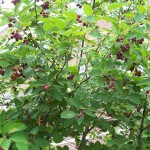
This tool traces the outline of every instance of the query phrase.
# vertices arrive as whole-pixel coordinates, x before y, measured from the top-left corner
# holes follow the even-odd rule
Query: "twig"
[[[142,131],[146,130],[146,129],[150,128],[150,124],[149,124],[143,128]]]
[[[38,18],[36,6],[36,0],[35,0],[34,9],[35,7],[36,19],[36,23],[38,27],[37,17]]]
[[[60,71],[57,73],[56,78],[58,78],[58,77],[63,70],[67,62],[66,57],[66,53],[65,56],[65,61]]]
[[[82,150],[82,147],[87,135],[95,126],[93,125],[90,129],[88,126],[86,127],[84,133],[83,131],[82,138],[80,144],[78,148],[78,150]]]
[[[142,148],[141,139],[142,141],[142,132],[144,131],[143,128],[145,117],[146,112],[147,100],[147,94],[146,96],[144,106],[143,115],[142,113],[142,118],[141,122],[140,129],[139,133],[137,137],[138,139],[138,143],[137,150],[141,150]]]

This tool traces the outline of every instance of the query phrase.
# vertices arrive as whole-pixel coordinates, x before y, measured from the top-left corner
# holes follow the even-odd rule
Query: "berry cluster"
[[[16,80],[14,79],[19,78],[24,75],[23,74],[21,67],[20,69],[20,66],[16,67],[17,68],[13,67],[11,68],[13,72],[13,75],[11,75],[11,80]]]
[[[106,83],[110,89],[114,89],[115,87],[115,81],[114,83],[115,79],[108,76],[104,76],[106,81]],[[104,90],[109,90],[105,88]]]
[[[135,76],[136,76],[140,77],[142,73],[141,72],[141,71],[136,69],[135,72]]]
[[[123,53],[119,50],[117,53],[117,59],[123,60],[124,58],[124,57]]]
[[[0,65],[0,73],[3,77],[5,75],[5,71]]]
[[[41,6],[43,10],[49,9],[49,2],[44,2]]]
[[[133,42],[135,42],[139,44],[143,44],[144,38],[139,39],[135,39],[137,38],[135,37],[130,40]]]
[[[76,21],[78,21],[78,23],[82,23],[81,16],[82,15],[77,15],[77,17]],[[87,25],[88,24],[84,22],[82,25],[86,27]]]
[[[21,33],[20,35],[18,31],[16,31],[11,33],[12,34],[11,39],[13,39],[13,37],[16,41],[21,40],[22,40],[22,38]]]
[[[82,5],[78,4],[76,4],[77,7],[82,8]]]
[[[48,90],[49,88],[49,86],[45,84],[42,84],[42,86],[44,90]]]
[[[128,44],[124,44],[126,45],[121,45],[122,52],[125,52],[129,50],[130,49],[130,45]]]
[[[11,3],[13,3],[15,5],[21,1],[19,0],[12,0]]]
[[[117,59],[123,60],[125,58],[125,61],[128,61],[127,57],[126,59],[123,54],[123,53],[128,51],[130,49],[130,45],[129,44],[125,44],[120,46],[121,50],[120,49],[117,53]]]

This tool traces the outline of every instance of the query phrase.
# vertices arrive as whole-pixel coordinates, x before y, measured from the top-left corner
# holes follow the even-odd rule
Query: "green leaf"
[[[50,94],[53,98],[59,101],[62,101],[62,97],[63,98],[61,93],[57,90],[52,90]]]
[[[12,133],[17,131],[21,131],[27,128],[26,127],[23,123],[15,123],[13,124],[9,127],[8,133]]]
[[[70,110],[67,110],[61,113],[61,118],[63,118],[67,119],[72,118],[76,116],[76,113]]]
[[[28,144],[22,143],[16,143],[16,146],[18,150],[28,150]]]
[[[93,11],[91,6],[87,4],[84,4],[83,8],[86,15],[89,16],[93,14]]]
[[[144,80],[138,83],[137,86],[150,86],[150,79],[145,79],[147,80]]]
[[[44,148],[48,146],[49,146],[49,141],[45,140],[47,139],[38,138],[40,139],[36,139],[36,142],[39,146],[40,147]]]
[[[115,81],[115,84],[118,90],[122,93],[123,91],[123,87],[120,81]]]
[[[0,148],[1,146],[4,150],[8,150],[10,146],[11,142],[11,140],[9,139],[4,138],[1,142],[0,144]]]
[[[53,139],[55,143],[59,143],[63,141],[63,135],[59,133],[55,133],[53,136]]]
[[[142,20],[143,18],[144,20],[144,15],[140,14],[141,13],[136,13],[134,20],[135,18],[135,22],[138,22]]]
[[[144,6],[140,5],[137,6],[137,7],[140,13],[142,14],[146,11],[145,10]]]
[[[0,61],[0,66],[5,67],[9,66],[9,63],[6,61]]]
[[[87,109],[85,113],[89,116],[94,117],[96,116],[95,113],[91,112],[93,111],[88,110]]]
[[[123,7],[125,5],[121,3],[113,3],[108,5],[108,10],[112,10]]]
[[[133,93],[128,96],[128,97],[130,101],[136,104],[139,104],[141,100],[141,95],[137,93]]]
[[[69,66],[68,68],[71,74],[76,75],[74,74],[78,74],[78,70],[77,66]]]
[[[101,34],[96,30],[94,30],[94,31],[90,33],[90,35],[96,38],[100,38],[101,36]]]
[[[28,78],[33,74],[33,69],[30,67],[27,68],[23,70],[23,74]]]
[[[24,132],[18,132],[14,134],[13,134],[11,138],[12,140],[13,141],[17,143],[19,142],[20,143],[26,143],[27,145],[28,141],[24,134],[22,133]]]

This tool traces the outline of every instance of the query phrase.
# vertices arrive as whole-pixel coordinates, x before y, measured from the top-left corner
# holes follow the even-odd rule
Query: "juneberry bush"
[[[75,140],[76,150],[150,150],[150,46],[149,38],[150,30],[150,6],[148,0],[94,0],[90,1],[84,0],[17,0],[12,0],[13,8],[8,9],[0,8],[0,26],[7,25],[7,31],[4,35],[0,37],[0,150],[49,150],[47,149],[69,150],[68,145],[61,147],[57,143],[61,142],[67,137]],[[103,23],[110,26],[108,29]]]

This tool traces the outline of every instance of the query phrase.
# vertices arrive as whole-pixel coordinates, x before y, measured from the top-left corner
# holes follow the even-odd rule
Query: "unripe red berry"
[[[13,66],[11,69],[12,71],[16,71],[16,70]]]
[[[11,77],[11,80],[15,80],[16,78],[15,74],[14,76],[13,74]]]

